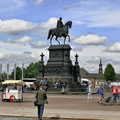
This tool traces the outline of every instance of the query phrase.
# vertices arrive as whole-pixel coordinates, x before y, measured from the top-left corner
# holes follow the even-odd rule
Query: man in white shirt
[[[88,102],[91,102],[92,98],[91,89],[92,85],[90,84],[89,83],[88,90]]]

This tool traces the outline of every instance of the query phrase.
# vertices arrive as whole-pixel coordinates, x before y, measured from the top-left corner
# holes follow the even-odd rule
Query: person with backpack
[[[118,90],[116,86],[115,85],[112,89],[113,98],[113,102],[116,103],[116,101],[118,94]]]
[[[102,84],[101,84],[98,90],[99,98],[97,102],[97,103],[102,104],[102,103],[104,96],[103,92],[103,88]]]

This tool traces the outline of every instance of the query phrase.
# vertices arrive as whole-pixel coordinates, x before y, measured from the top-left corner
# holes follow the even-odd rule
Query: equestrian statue
[[[48,34],[48,38],[46,39],[50,39],[50,45],[52,45],[52,39],[55,35],[56,36],[55,40],[60,44],[59,40],[58,42],[58,37],[61,37],[59,38],[64,37],[64,43],[65,45],[66,37],[68,37],[69,38],[69,42],[70,42],[70,36],[68,35],[69,29],[70,28],[72,27],[72,21],[69,21],[65,23],[65,26],[62,21],[62,17],[61,16],[57,22],[57,27],[53,29],[50,29]]]

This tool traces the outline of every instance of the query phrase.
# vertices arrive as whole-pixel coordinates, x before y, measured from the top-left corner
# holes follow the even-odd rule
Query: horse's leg
[[[52,39],[54,35],[52,35],[50,39],[52,40]]]
[[[57,35],[55,40],[58,42],[59,46],[60,44],[60,43],[57,38],[59,37]]]
[[[67,35],[69,39],[69,43],[70,41],[70,37],[71,36]]]
[[[52,39],[54,35],[52,35],[50,39],[50,43],[52,46]]]
[[[52,45],[52,39],[50,39],[50,45]]]
[[[64,45],[65,43],[66,37],[64,37]]]

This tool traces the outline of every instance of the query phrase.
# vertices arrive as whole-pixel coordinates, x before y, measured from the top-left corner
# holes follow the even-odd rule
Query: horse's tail
[[[50,29],[48,33],[48,35],[47,39],[49,39],[51,35],[52,31],[52,29]]]

